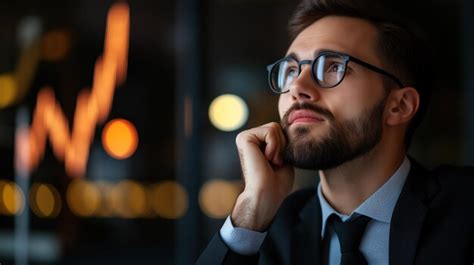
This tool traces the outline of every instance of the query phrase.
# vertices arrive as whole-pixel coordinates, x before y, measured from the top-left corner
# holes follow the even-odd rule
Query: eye
[[[298,68],[289,68],[287,71],[286,79],[285,82],[285,86],[289,85],[297,78],[299,73]]]
[[[327,72],[344,72],[345,68],[344,64],[335,62],[333,63],[327,68]]]
[[[299,72],[298,74],[299,71],[298,68],[294,67],[291,67],[287,69],[287,76],[290,77],[294,77],[298,76]]]

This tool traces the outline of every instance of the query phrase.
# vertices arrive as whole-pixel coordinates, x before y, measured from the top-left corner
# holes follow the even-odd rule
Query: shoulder
[[[430,201],[429,205],[433,208],[448,210],[452,213],[455,212],[463,213],[468,209],[472,209],[472,196],[474,193],[474,167],[466,166],[441,165],[431,170],[425,169],[416,162],[412,164],[413,176],[411,181],[413,190],[416,190],[418,195]],[[474,215],[469,213],[472,221],[474,221]]]
[[[474,167],[472,166],[464,166],[444,165],[440,165],[433,170],[434,173],[440,177],[455,176],[453,177],[466,179],[468,181],[472,180],[474,177]]]
[[[449,165],[441,165],[432,170],[431,172],[433,176],[438,182],[443,190],[453,190],[457,192],[464,191],[469,191],[474,193],[474,167],[470,166],[462,166],[464,167]]]
[[[450,209],[459,209],[471,216],[471,220],[474,221],[474,214],[467,209],[473,209],[472,199],[474,192],[474,167],[463,167],[448,165],[442,165],[433,170],[432,173],[439,184],[440,190],[440,197],[444,202],[444,204],[449,204]],[[471,212],[469,214],[465,211]]]
[[[412,158],[410,158],[411,164],[411,170],[410,174],[414,174],[414,180],[413,180],[416,184],[424,186],[429,183],[434,181],[438,187],[442,189],[442,190],[453,189],[455,188],[459,190],[467,189],[474,192],[474,167],[470,166],[440,165],[433,169],[429,170],[424,167]]]

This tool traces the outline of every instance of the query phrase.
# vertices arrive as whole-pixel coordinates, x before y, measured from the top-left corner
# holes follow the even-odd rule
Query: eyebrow
[[[327,52],[332,52],[344,55],[348,55],[347,53],[330,49],[318,49],[313,52],[314,59],[315,58],[321,54]],[[292,57],[296,59],[297,61],[301,61],[300,60],[299,56],[294,52],[290,52],[286,57]]]

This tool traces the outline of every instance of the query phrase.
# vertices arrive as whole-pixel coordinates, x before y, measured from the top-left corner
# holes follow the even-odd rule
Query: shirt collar
[[[339,216],[344,221],[354,216],[361,215],[365,215],[375,220],[389,224],[390,223],[393,212],[395,206],[411,167],[409,159],[405,157],[403,162],[394,174],[375,192],[352,212],[350,216],[344,215],[339,213],[333,209],[323,196],[320,183],[318,184],[317,193],[321,205],[322,215],[322,226],[321,235],[323,238],[327,219],[333,213]]]

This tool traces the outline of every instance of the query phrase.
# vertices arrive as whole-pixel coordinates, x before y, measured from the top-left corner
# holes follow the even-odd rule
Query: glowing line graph
[[[108,117],[116,87],[124,83],[126,79],[129,41],[129,26],[130,22],[129,7],[126,3],[121,2],[113,5],[108,12],[103,55],[97,59],[94,69],[92,88],[81,90],[77,98],[76,107],[73,119],[73,125],[70,132],[68,121],[55,97],[53,90],[49,87],[44,87],[39,91],[35,109],[33,113],[31,127],[27,128],[24,132],[19,134],[20,140],[18,145],[23,151],[17,152],[17,164],[24,168],[29,172],[38,165],[44,155],[47,139],[49,139],[54,154],[58,160],[64,161],[66,172],[69,176],[76,177],[83,176],[86,168],[91,143],[94,137],[96,125],[103,123]]]

